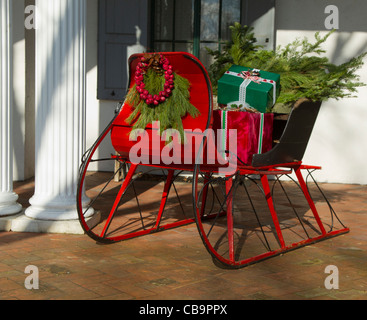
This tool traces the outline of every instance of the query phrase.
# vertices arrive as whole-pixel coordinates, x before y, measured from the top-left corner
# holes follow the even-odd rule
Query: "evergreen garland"
[[[174,73],[174,88],[171,96],[157,106],[148,105],[145,101],[141,99],[140,94],[137,90],[137,86],[135,85],[131,88],[127,96],[126,101],[134,110],[126,121],[129,125],[135,122],[132,129],[145,129],[147,125],[155,121],[160,121],[160,135],[167,129],[175,129],[180,133],[181,141],[184,144],[185,138],[184,129],[182,123],[182,118],[188,114],[194,118],[200,114],[196,107],[190,103],[190,84],[187,79]],[[145,88],[153,95],[158,95],[164,88],[165,80],[164,75],[159,75],[152,69],[148,69],[148,70],[144,77]]]
[[[362,65],[367,52],[362,54],[339,66],[330,63],[328,58],[320,56],[326,51],[320,47],[334,31],[329,32],[326,36],[321,37],[319,31],[315,35],[315,42],[311,43],[306,39],[298,39],[282,48],[278,47],[276,51],[261,50],[261,45],[257,47],[253,29],[238,23],[230,27],[232,32],[232,40],[227,44],[222,52],[206,49],[214,58],[214,62],[210,67],[209,73],[212,81],[214,90],[216,91],[218,81],[229,67],[234,64],[242,66],[280,74],[281,78],[281,91],[277,104],[291,105],[300,98],[308,98],[314,101],[324,101],[331,98],[337,99],[352,97],[359,87],[366,85],[359,82],[359,78],[356,72]]]

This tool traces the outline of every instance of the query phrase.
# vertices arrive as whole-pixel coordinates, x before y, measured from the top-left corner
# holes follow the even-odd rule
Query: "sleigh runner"
[[[80,221],[85,231],[92,239],[102,243],[113,243],[189,224],[196,223],[203,244],[216,262],[230,268],[239,268],[294,249],[349,232],[339,219],[327,198],[312,176],[321,167],[304,165],[302,161],[321,104],[305,100],[299,101],[294,107],[280,141],[269,151],[251,156],[251,163],[245,163],[238,158],[235,148],[220,147],[219,138],[213,129],[213,98],[211,84],[206,70],[197,58],[187,53],[163,53],[150,56],[140,54],[130,57],[130,94],[134,89],[135,95],[120,106],[115,117],[83,158],[78,187],[77,203]],[[168,102],[175,96],[176,100],[181,86],[175,79],[187,79],[189,94],[183,102],[186,106],[177,123],[168,128],[171,118],[162,118],[164,125],[155,126],[149,113],[145,119],[139,118],[148,106],[147,113],[170,107],[158,115],[164,117],[176,107]],[[111,174],[103,173],[106,182],[100,185],[91,169],[92,165],[108,161],[122,164]],[[157,72],[161,76],[163,90],[151,96],[144,80],[149,72]],[[153,199],[145,198],[147,184],[155,188],[161,187],[157,208],[152,209]],[[99,157],[101,145],[110,141],[117,154],[107,159]],[[190,189],[188,194],[188,183],[181,184],[182,173],[189,173]],[[156,175],[150,176],[151,172],[159,172],[164,181],[158,181]],[[91,224],[89,218],[98,215],[99,222]],[[147,183],[140,183],[142,176],[153,178]],[[122,173],[123,180],[117,183],[114,178]],[[160,138],[163,132],[169,133],[167,138]],[[317,201],[310,195],[317,191]],[[178,135],[170,134],[170,129],[174,129]],[[285,175],[292,184],[283,180]],[[137,130],[132,140],[133,129]],[[182,90],[183,97],[186,91]]]

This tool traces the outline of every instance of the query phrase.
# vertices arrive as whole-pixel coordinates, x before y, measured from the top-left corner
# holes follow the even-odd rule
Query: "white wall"
[[[324,169],[318,173],[317,177],[320,182],[367,184],[367,171],[365,167],[367,156],[367,86],[359,89],[357,94],[358,98],[350,98],[337,101],[333,100],[326,101],[323,105],[304,160],[309,164],[321,165]],[[316,31],[323,31],[322,35],[327,33],[324,23],[327,16],[325,9],[327,5],[332,4],[339,8],[340,20],[340,29],[329,38],[324,47],[327,51],[328,58],[335,64],[341,64],[362,53],[367,51],[367,25],[365,16],[367,12],[367,0],[335,0],[331,2],[322,0],[276,0],[276,35],[277,45],[284,45],[298,38],[306,37],[312,40]],[[358,73],[361,77],[362,82],[367,83],[367,59],[366,64]]]
[[[97,95],[98,70],[97,66],[98,62],[98,0],[88,0],[87,5],[87,68],[86,109],[87,118],[86,121],[86,145],[87,149],[92,146],[97,139],[113,118],[117,102],[98,100]],[[110,156],[114,151],[108,139],[103,145],[104,156]],[[103,163],[98,166],[91,166],[92,169],[103,171],[113,170],[113,166],[107,163]]]

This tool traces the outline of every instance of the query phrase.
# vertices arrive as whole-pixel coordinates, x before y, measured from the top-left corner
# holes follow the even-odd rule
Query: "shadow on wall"
[[[12,30],[13,52],[13,121],[12,126],[14,170],[13,171],[15,180],[23,180],[34,176],[34,89],[31,93],[31,85],[34,84],[34,77],[29,80],[29,75],[34,74],[30,68],[34,67],[34,51],[29,58],[30,49],[34,44],[34,31],[26,30],[24,26],[24,7],[33,4],[35,0],[28,0],[24,1],[13,1],[13,19]],[[29,40],[33,39],[33,44]],[[33,64],[31,61],[33,58]]]
[[[334,49],[330,58],[331,62],[338,65],[344,63],[351,58],[356,57],[367,51],[367,37],[363,37],[366,39],[363,41],[361,41],[361,38],[357,32],[347,33],[342,32],[336,34],[334,40],[335,46],[334,44]],[[367,27],[366,30],[367,32]]]

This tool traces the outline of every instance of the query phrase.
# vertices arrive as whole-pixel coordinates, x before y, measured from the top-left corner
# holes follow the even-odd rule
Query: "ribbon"
[[[253,82],[260,84],[261,77],[260,79],[260,77],[255,75],[249,71],[242,71],[240,74],[240,78],[241,76],[244,80],[248,80],[248,79],[252,81]]]
[[[222,157],[226,160],[228,160],[228,157],[225,151],[227,150],[227,131],[228,133],[227,126],[227,113],[226,111],[222,111],[221,114],[221,123],[222,131],[221,129],[222,136],[221,138],[222,148],[223,149],[218,152],[222,152]]]
[[[228,161],[229,157],[226,152],[228,143],[228,112],[232,112],[223,110],[221,112],[221,129],[222,127],[221,134],[221,142],[220,142],[222,150],[219,150],[220,153],[222,153],[222,157],[227,161]],[[261,112],[259,122],[260,120],[259,126],[258,145],[257,150],[258,148],[258,154],[262,154],[263,146],[264,134],[265,118],[265,114]]]
[[[262,113],[261,113],[259,129],[259,135],[258,150],[258,154],[262,154],[263,144],[263,140],[265,119],[265,115]]]

